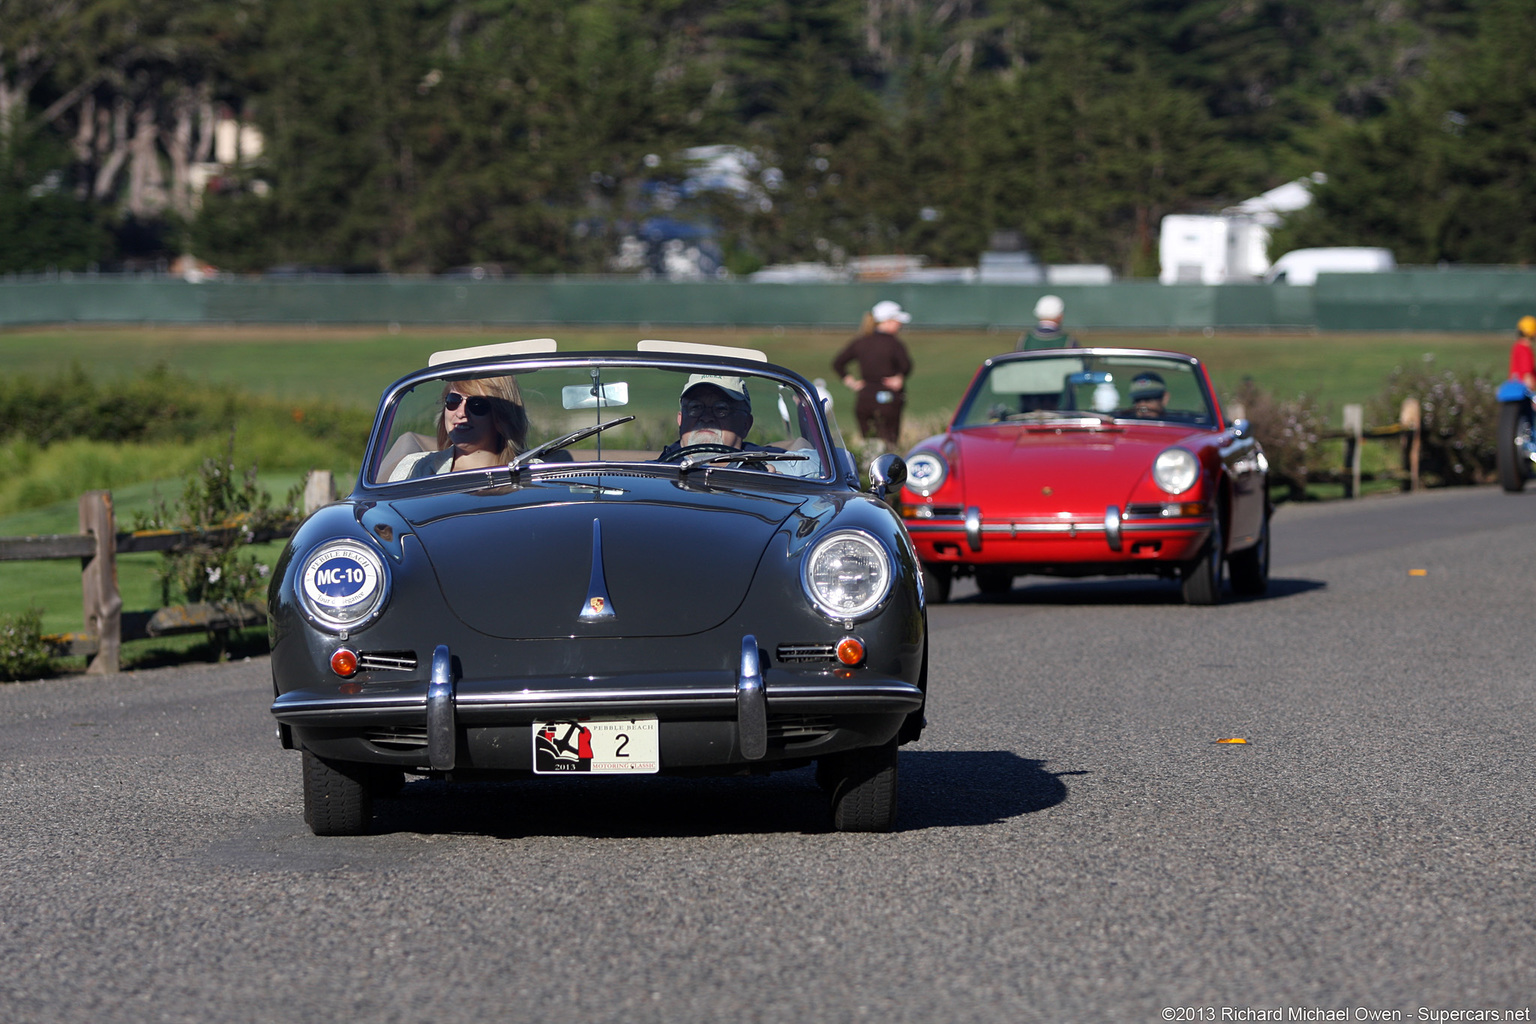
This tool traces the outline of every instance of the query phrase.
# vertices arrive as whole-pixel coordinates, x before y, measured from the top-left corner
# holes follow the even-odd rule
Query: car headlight
[[[907,472],[906,487],[913,492],[925,498],[940,489],[947,477],[948,469],[946,462],[938,453],[927,451],[920,451],[910,456],[906,461]]]
[[[832,533],[815,545],[803,562],[802,583],[807,596],[822,613],[834,620],[855,620],[868,615],[881,605],[890,592],[892,584],[892,561],[884,546],[868,534],[854,531]]]
[[[352,540],[333,540],[320,544],[304,559],[297,583],[300,604],[307,618],[315,625],[328,631],[342,633],[360,628],[375,618],[383,609],[389,581],[384,562],[367,544]]]
[[[1160,453],[1155,459],[1152,472],[1154,482],[1168,494],[1177,495],[1189,490],[1195,483],[1199,474],[1199,464],[1195,456],[1187,450],[1180,448],[1170,448]]]

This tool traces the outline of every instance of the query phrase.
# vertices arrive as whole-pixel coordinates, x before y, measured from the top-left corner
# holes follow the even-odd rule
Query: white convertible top
[[[470,359],[515,355],[552,353],[557,351],[557,341],[551,338],[541,338],[509,342],[501,342],[478,346],[433,352],[429,359],[428,366],[435,366],[443,363],[460,361]]]

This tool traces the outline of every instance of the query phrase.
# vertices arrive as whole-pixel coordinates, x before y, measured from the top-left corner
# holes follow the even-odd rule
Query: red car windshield
[[[1065,419],[1160,421],[1214,427],[1216,420],[1198,365],[1190,360],[1140,354],[1054,354],[996,361],[974,386],[954,425],[961,428],[1008,422],[1050,422]]]

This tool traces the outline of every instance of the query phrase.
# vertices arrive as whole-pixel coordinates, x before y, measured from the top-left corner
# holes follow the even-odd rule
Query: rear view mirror
[[[907,469],[904,459],[897,454],[887,453],[875,458],[869,468],[870,492],[885,500],[890,492],[903,484],[907,477]]]
[[[562,387],[562,404],[564,409],[571,410],[618,407],[628,405],[628,385],[626,381],[599,385],[576,385]]]

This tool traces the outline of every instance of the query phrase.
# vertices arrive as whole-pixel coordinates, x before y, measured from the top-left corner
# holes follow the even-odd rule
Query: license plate
[[[533,723],[533,771],[538,774],[591,773],[596,774],[658,773],[659,726],[655,715],[636,718],[595,718],[565,719]]]

